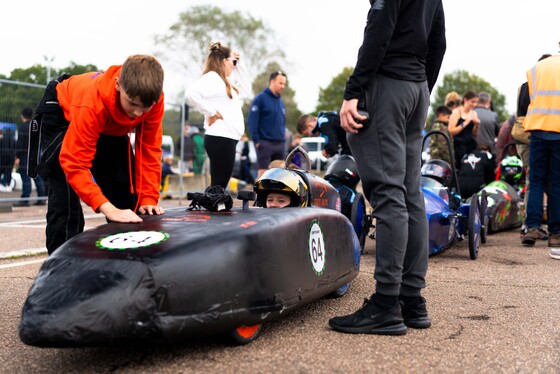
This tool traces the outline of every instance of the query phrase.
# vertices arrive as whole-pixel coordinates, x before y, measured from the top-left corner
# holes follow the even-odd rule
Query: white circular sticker
[[[141,247],[145,247],[163,242],[169,238],[169,234],[157,231],[135,231],[133,232],[119,233],[102,238],[97,241],[96,245],[101,248],[112,250],[137,249]]]
[[[317,220],[312,221],[309,233],[309,252],[312,265],[314,270],[317,275],[321,275],[324,269],[325,265],[325,252],[324,239],[321,228]]]

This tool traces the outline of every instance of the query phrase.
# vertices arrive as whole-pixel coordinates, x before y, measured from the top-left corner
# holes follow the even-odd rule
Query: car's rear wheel
[[[488,196],[486,190],[482,190],[480,196],[480,209],[481,223],[482,225],[480,235],[480,239],[481,243],[486,243],[487,239],[489,225],[488,208]]]
[[[477,259],[479,247],[480,245],[482,221],[481,222],[480,207],[478,201],[478,197],[476,194],[470,197],[470,204],[468,222],[468,241],[470,258],[473,260]]]
[[[262,324],[257,324],[250,326],[241,326],[237,328],[231,332],[231,337],[236,344],[240,345],[244,345],[248,344],[256,339],[259,335],[262,328]]]
[[[367,216],[366,209],[365,199],[361,193],[356,193],[354,200],[352,204],[351,213],[351,222],[353,226],[359,240],[360,248],[362,254],[365,246],[365,242],[369,229],[370,222]]]
[[[338,298],[342,297],[347,293],[350,286],[350,283],[347,283],[345,284],[333,292],[329,295],[332,298]]]

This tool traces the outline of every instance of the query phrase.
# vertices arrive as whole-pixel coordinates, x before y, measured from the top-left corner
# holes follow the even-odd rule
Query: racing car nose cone
[[[20,340],[29,345],[47,347],[84,346],[105,344],[122,339],[128,340],[158,334],[154,322],[150,320],[156,308],[156,303],[153,297],[155,288],[152,278],[146,265],[141,262],[59,258],[54,257],[45,262],[39,273],[24,305],[19,330]]]

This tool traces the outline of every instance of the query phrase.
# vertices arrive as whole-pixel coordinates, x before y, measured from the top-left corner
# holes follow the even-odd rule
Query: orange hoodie
[[[116,79],[120,74],[122,66],[111,66],[107,71],[87,73],[73,76],[58,84],[56,88],[59,105],[63,109],[66,120],[70,123],[62,144],[59,160],[68,182],[81,199],[96,212],[102,204],[109,201],[95,182],[90,171],[96,151],[97,142],[100,135],[122,136],[136,129],[135,155],[136,153],[135,175],[136,191],[138,195],[138,206],[147,205],[157,205],[159,198],[159,188],[161,177],[161,165],[162,121],[164,113],[164,97],[162,93],[160,100],[149,111],[134,119],[130,119],[118,104],[118,95],[115,85]]]

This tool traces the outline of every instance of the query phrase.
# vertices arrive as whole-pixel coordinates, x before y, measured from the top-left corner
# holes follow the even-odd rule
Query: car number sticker
[[[97,240],[96,246],[103,249],[114,250],[136,249],[149,246],[163,242],[169,238],[169,234],[164,232],[156,231],[132,231],[134,232],[129,232],[114,234]]]
[[[309,234],[309,250],[310,258],[314,271],[317,275],[321,275],[323,273],[325,266],[325,244],[323,234],[320,226],[318,220],[313,220],[310,227]]]

